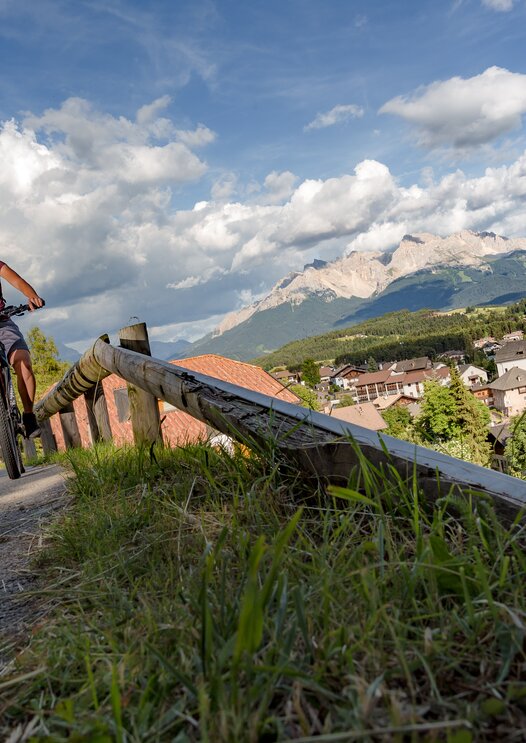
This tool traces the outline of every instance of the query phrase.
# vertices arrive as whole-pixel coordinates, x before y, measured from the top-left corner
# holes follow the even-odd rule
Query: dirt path
[[[68,500],[62,472],[57,466],[31,467],[18,481],[9,480],[4,470],[0,470],[0,675],[7,660],[10,645],[38,618],[39,612],[32,597],[28,592],[35,587],[38,576],[34,574],[31,565],[32,558],[42,543],[42,526],[52,518],[53,514],[65,506]]]

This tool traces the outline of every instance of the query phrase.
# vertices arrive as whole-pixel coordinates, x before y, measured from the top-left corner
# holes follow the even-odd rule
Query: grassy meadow
[[[249,742],[298,741],[522,741],[526,731],[526,562],[524,525],[501,526],[487,501],[444,498],[429,507],[412,484],[375,469],[365,460],[351,473],[347,487],[327,489],[286,466],[270,443],[266,451],[230,456],[206,446],[157,451],[152,459],[146,451],[101,447],[67,454],[74,503],[53,527],[36,567],[43,579],[38,599],[50,612],[0,679],[0,740],[96,742],[169,741]]]

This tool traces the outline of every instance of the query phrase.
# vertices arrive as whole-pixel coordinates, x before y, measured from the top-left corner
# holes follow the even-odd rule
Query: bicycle
[[[4,345],[0,341],[0,449],[8,475],[10,479],[18,479],[24,471],[18,437],[25,435],[22,419],[16,400],[12,379],[10,365],[7,358]],[[15,306],[11,305],[3,308],[0,312],[1,317],[21,316],[31,309],[28,304]]]

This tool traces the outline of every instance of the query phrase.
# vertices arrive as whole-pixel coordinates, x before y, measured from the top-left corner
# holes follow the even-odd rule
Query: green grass
[[[391,471],[379,472],[365,461],[350,476],[348,486],[327,491],[283,465],[273,447],[250,458],[240,455],[231,457],[201,446],[157,453],[153,462],[146,452],[105,448],[69,454],[75,503],[56,526],[38,565],[45,584],[40,596],[53,610],[0,681],[0,739],[19,725],[32,725],[32,741],[254,741],[419,741],[522,740],[526,722],[526,560],[523,528],[516,524],[504,530],[484,499],[472,504],[446,497],[430,508],[411,484],[402,482]]]

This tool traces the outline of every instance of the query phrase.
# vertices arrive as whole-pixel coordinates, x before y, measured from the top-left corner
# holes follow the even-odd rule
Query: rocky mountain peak
[[[317,259],[305,265],[302,272],[292,272],[278,282],[266,297],[250,306],[229,314],[217,328],[214,334],[220,334],[248,319],[257,312],[275,307],[287,302],[296,306],[312,296],[323,297],[325,301],[332,301],[337,298],[368,298],[382,291],[391,283],[397,279],[418,271],[444,265],[479,267],[485,265],[485,257],[526,249],[526,238],[506,238],[487,231],[477,232],[462,230],[449,236],[443,237],[424,232],[406,234],[395,249],[381,252],[367,252],[353,251],[331,262]]]

